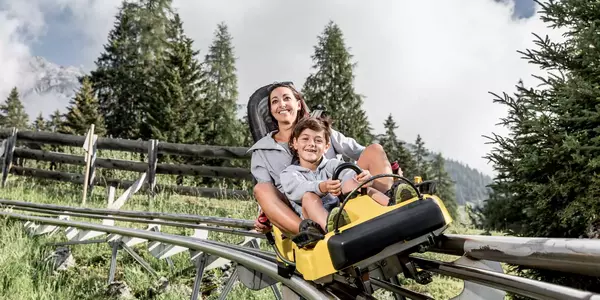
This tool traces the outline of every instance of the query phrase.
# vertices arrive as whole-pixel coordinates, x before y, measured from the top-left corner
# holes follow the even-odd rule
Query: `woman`
[[[258,141],[248,151],[252,151],[251,166],[251,171],[257,182],[253,190],[254,195],[263,211],[271,223],[289,234],[297,234],[299,230],[301,208],[296,204],[287,200],[282,192],[279,176],[282,170],[292,163],[292,154],[289,147],[289,141],[294,127],[299,120],[308,115],[308,110],[304,99],[293,86],[284,84],[275,84],[269,89],[268,104],[270,115],[277,128]],[[331,159],[339,153],[356,161],[359,167],[369,170],[371,174],[390,174],[392,170],[384,150],[379,144],[373,144],[365,147],[357,143],[354,139],[346,137],[339,132],[332,130],[331,139],[332,146],[324,156]],[[385,193],[392,187],[393,178],[388,177],[376,179],[373,183],[373,188]],[[255,223],[256,230],[262,232],[268,231],[268,227],[257,221]]]

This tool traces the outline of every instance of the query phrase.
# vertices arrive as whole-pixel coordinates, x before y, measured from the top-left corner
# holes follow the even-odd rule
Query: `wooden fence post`
[[[157,146],[159,140],[151,139],[148,145],[148,178],[149,200],[149,211],[153,211],[153,204],[155,195],[156,179],[157,158],[158,150]]]
[[[89,184],[89,178],[91,161],[92,153],[92,148],[94,140],[94,124],[91,124],[90,128],[86,137],[85,142],[83,146],[86,152],[85,157],[86,164],[85,169],[85,174],[83,182],[83,194],[82,205],[86,204],[88,186]]]
[[[13,126],[11,135],[8,139],[5,150],[4,157],[3,169],[2,182],[2,187],[4,188],[9,173],[12,166],[13,156],[14,151],[16,143],[18,129],[14,127]]]
[[[92,152],[89,165],[90,170],[88,182],[89,192],[91,194],[93,190],[94,186],[93,184],[95,177],[96,164],[97,152],[97,144],[98,136],[95,134],[93,134],[91,149]],[[94,126],[93,123],[92,126]]]

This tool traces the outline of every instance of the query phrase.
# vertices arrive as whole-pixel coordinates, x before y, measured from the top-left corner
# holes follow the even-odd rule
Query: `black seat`
[[[275,125],[272,120],[269,114],[268,101],[268,94],[270,89],[274,84],[269,84],[259,88],[250,97],[247,106],[247,112],[250,129],[254,142],[256,142],[275,129]],[[319,115],[322,111],[320,107],[316,107],[318,108],[310,114],[312,115]],[[288,84],[293,86],[293,82],[282,82],[278,84]]]

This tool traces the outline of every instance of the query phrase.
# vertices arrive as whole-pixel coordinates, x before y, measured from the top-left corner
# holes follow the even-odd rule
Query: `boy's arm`
[[[306,192],[311,192],[321,196],[325,195],[319,190],[319,184],[323,181],[310,181],[303,177],[299,172],[286,168],[280,175],[281,184],[286,196],[289,200],[299,202]]]
[[[342,193],[346,194],[352,191],[358,184],[354,178],[357,174],[353,169],[347,168],[340,173],[338,178],[341,182],[342,186]],[[336,168],[344,162],[337,159],[330,159],[327,163],[326,168],[329,174],[331,174],[330,178],[332,178]]]

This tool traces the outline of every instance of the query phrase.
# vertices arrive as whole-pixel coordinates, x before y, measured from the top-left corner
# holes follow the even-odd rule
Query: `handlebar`
[[[356,172],[357,175],[363,172],[363,171],[357,164],[349,162],[345,162],[341,164],[334,170],[334,173],[332,179],[333,180],[338,180],[341,173],[344,169],[348,169],[349,168]],[[367,194],[367,189],[368,188],[365,187],[361,188],[361,192],[362,196]]]

